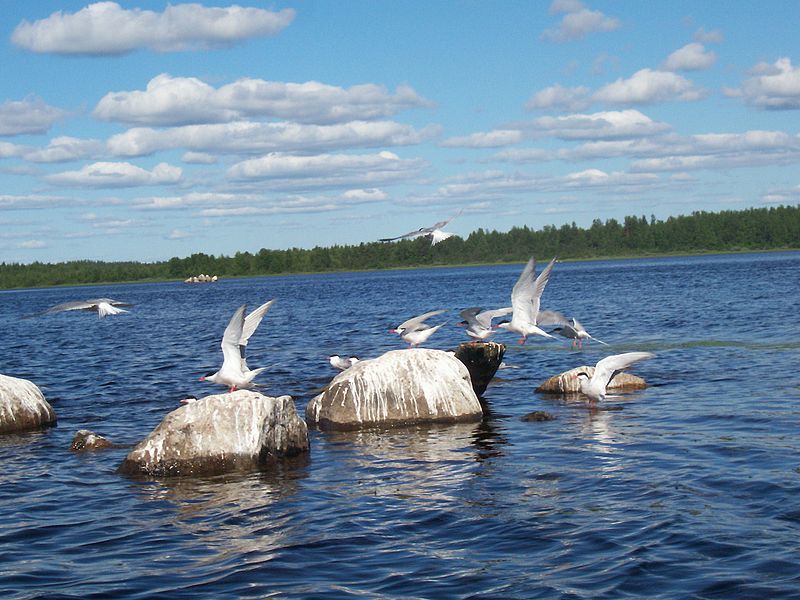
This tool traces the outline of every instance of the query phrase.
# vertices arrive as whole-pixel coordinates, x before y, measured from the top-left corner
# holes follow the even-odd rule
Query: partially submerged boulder
[[[40,389],[30,381],[0,374],[0,433],[28,431],[56,425],[56,414],[52,407],[45,399]]]
[[[481,421],[483,415],[482,408],[472,387],[469,373],[465,365],[450,353],[439,350],[416,348],[391,351],[375,359],[361,360],[335,377],[323,392],[308,402],[306,409],[306,421],[325,429],[351,429],[380,425],[398,426],[417,423],[440,422]]]
[[[74,437],[69,450],[76,451],[89,451],[113,447],[113,443],[106,438],[88,430],[79,430]]]
[[[466,342],[459,345],[455,353],[456,358],[465,364],[469,372],[473,388],[477,396],[482,396],[498,369],[502,361],[506,348],[504,344],[493,342]]]
[[[240,390],[232,393],[208,396],[197,401],[185,404],[168,414],[156,428],[129,453],[119,468],[120,473],[131,475],[169,476],[208,475],[241,470],[263,470],[278,459],[294,457],[309,450],[307,424],[299,417],[291,396],[269,397],[250,390]]]
[[[576,373],[583,372],[587,373],[590,377],[593,376],[595,367],[585,366],[581,366],[552,377],[548,379],[534,390],[537,392],[554,393],[558,394],[579,393],[580,389],[579,380]],[[640,377],[624,372],[619,372],[612,377],[607,387],[608,390],[630,390],[645,389],[647,386],[645,380]]]

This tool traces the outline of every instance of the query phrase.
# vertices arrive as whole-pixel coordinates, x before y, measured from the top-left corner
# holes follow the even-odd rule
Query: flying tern
[[[518,333],[522,336],[518,343],[524,344],[529,335],[538,335],[549,338],[553,337],[538,326],[538,322],[541,295],[548,281],[553,267],[557,258],[552,259],[542,272],[535,279],[535,260],[532,256],[519,277],[512,290],[511,297],[513,311],[511,321],[498,324],[498,327]]]
[[[508,315],[513,311],[513,307],[508,307],[490,310],[483,310],[479,307],[471,307],[461,311],[460,316],[465,320],[461,322],[466,325],[465,333],[476,340],[485,340],[495,333],[495,331],[492,326],[492,319]]]
[[[564,337],[572,340],[572,347],[582,347],[583,340],[593,340],[604,345],[608,345],[607,343],[591,336],[577,319],[573,317],[570,322],[561,323],[559,326],[552,331]]]
[[[634,363],[643,360],[653,358],[654,354],[647,352],[629,352],[621,354],[607,356],[596,363],[593,375],[591,377],[585,371],[581,371],[576,374],[578,378],[581,392],[590,398],[590,405],[605,399],[607,385],[616,373],[628,367]]]
[[[434,326],[429,326],[423,322],[431,317],[446,312],[443,310],[435,310],[423,314],[408,320],[397,326],[397,328],[389,330],[389,332],[399,334],[402,339],[408,343],[410,347],[414,347],[424,342],[434,333],[446,323],[444,323]]]
[[[230,320],[224,332],[221,344],[223,355],[223,365],[218,371],[209,373],[200,378],[200,380],[228,386],[231,393],[237,389],[249,389],[255,386],[251,381],[268,367],[257,368],[252,370],[248,367],[245,355],[248,341],[275,300],[270,300],[245,316],[246,304],[239,307]]]
[[[443,231],[443,229],[452,219],[461,214],[461,210],[457,215],[446,220],[438,222],[429,227],[424,227],[417,230],[399,236],[379,239],[382,242],[388,242],[403,239],[415,239],[419,237],[427,237],[431,242],[431,246],[457,234]]]
[[[113,315],[123,313],[128,311],[119,307],[129,307],[133,305],[131,304],[108,298],[93,299],[78,301],[71,301],[59,304],[46,310],[43,314],[50,314],[59,312],[79,310],[97,312],[99,319],[109,315]]]

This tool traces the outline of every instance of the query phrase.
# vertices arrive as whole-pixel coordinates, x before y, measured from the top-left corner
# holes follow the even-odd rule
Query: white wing
[[[423,314],[408,320],[401,324],[396,328],[399,330],[405,330],[405,332],[414,331],[412,330],[420,329],[423,322],[427,319],[433,316],[446,312],[445,310],[435,310]]]
[[[513,312],[513,307],[505,307],[499,309],[489,310],[481,312],[475,316],[475,319],[479,325],[485,328],[490,328],[492,320],[498,317],[505,316]]]
[[[531,313],[531,302],[533,291],[533,276],[535,269],[535,258],[531,257],[519,277],[517,281],[512,289],[511,298],[513,313],[512,320],[517,320],[530,321]]]
[[[230,320],[225,330],[221,344],[223,355],[223,362],[222,369],[229,368],[235,368],[238,370],[242,370],[243,359],[240,347],[240,342],[244,325],[246,305],[246,303],[238,308]]]
[[[545,310],[539,310],[537,317],[537,324],[549,326],[550,325],[569,326],[569,322],[563,314],[557,311]]]
[[[532,306],[531,310],[532,320],[531,318],[532,323],[537,324],[538,322],[538,315],[540,307],[540,302],[541,296],[546,285],[549,280],[550,274],[557,259],[554,257],[536,279],[533,286],[531,302]]]
[[[246,346],[250,337],[258,327],[264,316],[274,302],[274,299],[263,304],[249,314],[245,317],[242,331],[240,339],[238,343],[243,346]]]
[[[621,354],[608,356],[600,360],[595,367],[595,371],[591,380],[592,384],[599,383],[605,388],[612,377],[616,372],[624,369],[638,361],[652,358],[656,355],[648,352],[630,352]]]

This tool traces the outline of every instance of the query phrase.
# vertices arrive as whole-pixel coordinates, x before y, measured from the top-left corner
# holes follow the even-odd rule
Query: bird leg
[[[520,338],[517,343],[520,345],[524,345],[526,342],[527,336],[524,336]]]

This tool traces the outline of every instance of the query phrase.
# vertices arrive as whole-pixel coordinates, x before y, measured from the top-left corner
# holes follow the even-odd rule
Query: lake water
[[[138,284],[0,292],[0,372],[36,382],[57,412],[58,427],[42,432],[0,436],[0,596],[14,598],[170,597],[436,598],[799,597],[800,588],[800,252],[556,264],[541,304],[578,317],[592,334],[612,345],[571,349],[569,342],[533,339],[519,347],[514,334],[497,334],[508,346],[505,368],[485,392],[492,411],[480,424],[330,434],[312,430],[310,459],[272,472],[199,479],[136,481],[115,474],[125,454],[189,394],[200,397],[223,389],[197,380],[221,363],[220,334],[238,305],[277,301],[248,345],[250,367],[272,365],[260,378],[270,395],[292,394],[301,415],[309,398],[336,374],[326,361],[330,353],[368,358],[405,345],[388,330],[411,316],[435,309],[451,309],[441,318],[455,324],[461,308],[504,306],[523,265],[223,280],[213,284]],[[541,396],[533,391],[547,377],[616,352],[650,350],[658,356],[631,369],[652,385],[590,411],[585,402]],[[68,313],[20,319],[64,301],[100,296],[136,303],[130,313],[99,320],[94,314]],[[90,429],[128,447],[72,454],[69,444],[78,429]],[[447,326],[425,345],[448,350],[467,340],[461,328]],[[553,422],[524,422],[519,418],[536,409],[553,414]]]

